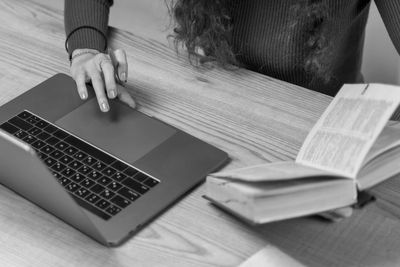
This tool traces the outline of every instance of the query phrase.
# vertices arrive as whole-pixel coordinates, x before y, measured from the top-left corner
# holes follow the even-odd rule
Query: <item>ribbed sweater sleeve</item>
[[[89,48],[104,51],[106,47],[107,43],[105,36],[107,36],[107,32],[110,6],[113,4],[113,0],[65,0],[64,13],[64,21],[66,36],[68,37],[67,44],[68,53],[71,55],[74,50],[80,48]],[[89,26],[86,29],[85,26]]]
[[[375,2],[391,39],[399,54],[400,54],[400,0],[375,0]]]

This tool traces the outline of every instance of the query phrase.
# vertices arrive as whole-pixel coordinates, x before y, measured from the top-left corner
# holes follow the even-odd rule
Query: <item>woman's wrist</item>
[[[70,61],[72,65],[73,60],[76,58],[80,57],[80,56],[89,54],[96,55],[100,53],[98,50],[94,49],[89,49],[86,48],[82,49],[76,49],[72,52],[71,56],[71,60]]]

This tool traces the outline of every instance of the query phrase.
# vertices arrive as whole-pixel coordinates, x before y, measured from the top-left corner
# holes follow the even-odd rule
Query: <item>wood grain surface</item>
[[[394,178],[372,190],[379,197],[377,202],[355,212],[351,218],[339,223],[330,223],[314,217],[301,218],[254,227],[241,222],[210,204],[202,198],[204,186],[199,187],[159,217],[121,247],[110,249],[103,247],[71,227],[5,188],[0,186],[0,256],[1,266],[236,266],[267,244],[273,245],[306,265],[313,266],[400,266],[400,260],[400,179]],[[183,51],[178,54],[174,49],[162,43],[127,32],[112,29],[110,35],[111,47],[124,49],[128,52],[129,67],[128,88],[139,104],[139,110],[160,119],[228,152],[233,161],[225,168],[232,168],[265,162],[293,159],[306,135],[330,101],[329,97],[252,72],[241,69],[230,71],[217,68],[198,68],[189,64]],[[63,11],[44,6],[39,0],[0,0],[0,104],[3,104],[49,77],[59,72],[69,73],[69,64],[64,47]]]

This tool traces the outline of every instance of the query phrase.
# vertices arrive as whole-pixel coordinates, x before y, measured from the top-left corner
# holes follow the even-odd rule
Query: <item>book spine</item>
[[[254,205],[253,200],[244,195],[242,192],[233,187],[229,181],[222,179],[215,178],[211,177],[207,177],[206,184],[206,196],[219,206],[227,209],[234,213],[239,215],[251,221],[254,221]]]

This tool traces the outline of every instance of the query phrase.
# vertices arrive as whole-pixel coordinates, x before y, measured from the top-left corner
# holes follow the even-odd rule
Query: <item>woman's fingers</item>
[[[125,51],[121,49],[119,49],[112,51],[112,52],[115,58],[117,64],[116,65],[118,76],[121,81],[125,83],[127,82],[128,66],[127,59]]]
[[[78,94],[82,100],[86,100],[88,96],[88,93],[86,85],[86,75],[84,71],[79,71],[74,78],[77,85]]]
[[[100,74],[98,73],[92,73],[90,77],[91,77],[92,83],[98,102],[100,108],[102,112],[105,112],[109,111],[109,106],[108,101],[106,96],[105,91],[103,80]]]
[[[132,97],[124,87],[120,86],[118,86],[118,96],[119,100],[120,100],[132,108],[136,108],[136,104],[133,98]]]
[[[108,55],[102,53],[95,56],[95,66],[97,67],[97,71],[104,77],[105,88],[107,93],[107,96],[111,99],[117,97],[117,93],[116,84],[114,76],[114,68],[111,60]]]
[[[103,72],[103,76],[104,78],[107,95],[110,99],[114,99],[118,95],[117,93],[116,82],[114,76],[114,68],[112,65],[111,61],[103,61],[102,65],[101,63],[101,68]]]

